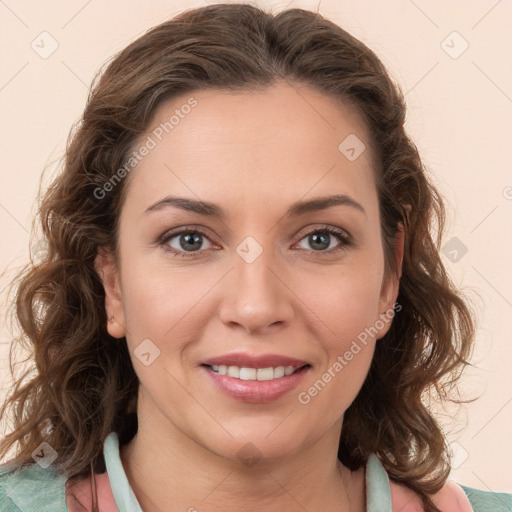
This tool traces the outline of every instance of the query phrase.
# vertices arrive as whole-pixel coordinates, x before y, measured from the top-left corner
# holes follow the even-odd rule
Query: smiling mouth
[[[206,375],[215,386],[224,394],[239,402],[254,403],[268,403],[285,396],[298,386],[306,378],[312,367],[309,363],[301,366],[284,366],[261,368],[203,364],[200,366]]]
[[[205,364],[202,365],[219,375],[223,375],[245,381],[270,381],[280,379],[302,371],[304,368],[312,366],[310,364],[306,364],[300,367],[288,366],[282,366],[261,368],[243,367],[232,365],[210,365]]]

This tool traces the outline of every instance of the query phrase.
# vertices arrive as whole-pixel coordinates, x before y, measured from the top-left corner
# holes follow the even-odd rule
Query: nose
[[[219,313],[222,321],[231,327],[238,326],[250,333],[263,333],[278,326],[282,327],[289,324],[294,315],[293,302],[294,295],[282,271],[280,272],[275,260],[271,256],[271,250],[265,250],[254,261],[248,262],[236,252],[233,259],[233,268],[226,280],[223,298]]]

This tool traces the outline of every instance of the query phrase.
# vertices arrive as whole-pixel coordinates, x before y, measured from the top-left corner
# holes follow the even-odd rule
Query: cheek
[[[150,264],[133,261],[131,265],[128,259],[123,276],[123,302],[128,332],[135,338],[154,336],[157,340],[169,335],[177,339],[174,331],[178,330],[181,324],[187,324],[188,314],[197,317],[194,311],[200,304],[208,290],[215,284],[211,276],[198,277],[197,273],[190,269],[188,271],[183,269],[177,270],[162,265]]]
[[[357,396],[368,373],[374,353],[375,341],[375,322],[378,317],[379,280],[371,277],[372,273],[368,271],[366,279],[362,279],[360,273],[354,272],[325,287],[322,295],[309,296],[308,305],[316,314],[315,326],[312,330],[325,358],[314,377],[299,391],[298,400],[312,416],[323,417],[323,426],[330,425],[340,417]]]
[[[365,378],[372,360],[375,343],[375,339],[372,335],[373,316],[368,313],[369,308],[367,298],[361,295],[357,296],[352,295],[349,301],[334,311],[329,321],[333,334],[323,339],[323,346],[328,362],[320,370],[322,374],[321,379],[324,383],[328,383],[331,388],[327,395],[335,396],[336,403],[346,408],[357,394]]]
[[[333,272],[321,277],[317,275],[313,278],[303,279],[297,295],[304,298],[304,302],[313,314],[312,318],[316,317],[316,324],[327,334],[323,338],[331,349],[343,349],[348,341],[355,338],[368,327],[373,325],[379,314],[379,303],[381,279],[377,268],[372,262],[361,259],[360,263],[339,270],[334,277]]]

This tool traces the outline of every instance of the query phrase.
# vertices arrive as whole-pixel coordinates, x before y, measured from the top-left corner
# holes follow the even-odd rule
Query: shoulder
[[[473,507],[474,512],[512,512],[512,494],[504,492],[494,492],[486,491],[461,485],[461,489],[465,492]]]
[[[76,480],[72,480],[67,483],[66,488],[67,504],[69,512],[82,512],[85,510],[89,510],[93,502],[93,486],[91,477],[89,474],[87,477]],[[104,473],[94,475],[98,507],[101,512],[118,512],[118,510],[112,491],[108,474]]]
[[[7,464],[0,466],[0,511],[5,512],[67,512],[65,506],[65,478],[49,468],[44,469],[36,463],[28,466],[16,467]]]
[[[445,483],[442,489],[432,496],[432,500],[437,507],[444,512],[474,512],[470,502],[462,488],[453,481],[449,480]],[[391,494],[392,500],[392,510],[403,512],[415,512],[422,511],[421,502],[417,494],[412,490],[406,486],[400,483],[390,481]]]
[[[505,493],[500,493],[488,492],[459,485],[454,480],[448,480],[445,484],[442,489],[432,496],[432,500],[438,508],[444,512],[512,512],[512,495]],[[408,512],[417,512],[422,509],[420,500],[416,493],[404,485],[396,482],[390,481],[393,511]]]

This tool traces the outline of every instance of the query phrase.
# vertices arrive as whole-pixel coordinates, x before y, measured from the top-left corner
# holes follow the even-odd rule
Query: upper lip
[[[242,353],[232,353],[208,359],[202,363],[208,365],[219,365],[234,366],[250,368],[263,368],[285,366],[291,366],[295,368],[299,368],[308,364],[307,361],[276,354],[270,354],[254,355]]]

